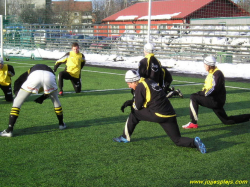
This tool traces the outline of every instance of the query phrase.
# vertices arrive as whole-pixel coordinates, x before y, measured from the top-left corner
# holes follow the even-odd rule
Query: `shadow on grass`
[[[132,142],[137,142],[147,140],[151,140],[163,138],[166,138],[167,141],[171,141],[172,143],[172,141],[166,133],[165,135],[150,137],[137,138],[133,138]],[[163,132],[164,132],[164,131],[162,128]]]
[[[95,119],[79,121],[71,122],[67,122],[66,124],[67,128],[62,131],[67,131],[67,129],[73,129],[90,127],[95,126],[109,125],[115,123],[120,123],[125,124],[127,117],[128,116],[113,116],[115,117],[110,117]],[[54,131],[59,131],[59,127],[57,123],[56,125],[55,123],[51,125],[35,126],[19,129],[14,129],[13,133],[14,135],[14,137],[19,136],[35,134],[46,133]],[[121,134],[122,132],[123,128],[122,130],[121,128]]]
[[[205,125],[195,131],[198,137],[200,133],[201,134],[206,134],[206,137],[201,139],[206,146],[208,154],[209,153],[227,149],[236,145],[246,143],[242,141],[238,141],[241,137],[241,135],[248,134],[249,132],[249,122],[245,122],[240,124],[229,125],[217,124]],[[188,132],[181,133],[183,137],[190,133],[193,134],[195,130],[191,129],[186,131]],[[233,137],[238,137],[239,139],[235,142]],[[226,133],[221,133],[218,135],[212,135],[214,134],[218,134],[218,132],[222,132],[224,131]],[[211,127],[210,129],[205,128],[207,129],[202,130],[203,127]],[[218,126],[222,126],[218,128],[215,127]],[[225,139],[227,140],[222,140]]]
[[[214,124],[201,126],[201,128],[193,130],[192,129],[181,133],[182,137],[187,137],[194,138],[195,136],[206,135],[202,140],[207,148],[207,152],[210,153],[215,152],[229,148],[239,144],[244,144],[245,142],[238,139],[234,140],[237,137],[241,138],[241,135],[248,134],[249,132],[249,122],[244,122],[246,123],[232,125]],[[102,118],[70,122],[67,123],[67,129],[63,130],[64,133],[68,129],[77,129],[90,127],[97,126],[102,126],[117,123],[125,124],[126,119],[128,115],[118,115],[120,116],[106,117]],[[19,136],[31,135],[35,134],[48,133],[59,131],[58,124],[55,123],[50,125],[36,126],[20,129],[14,130],[14,137]],[[140,142],[138,141],[166,138],[167,141],[171,141],[167,134],[159,136],[147,137],[139,138],[133,137],[133,142]],[[121,135],[123,130],[123,125],[119,131],[121,132],[117,136]],[[157,122],[153,124],[158,125]],[[188,135],[191,134],[191,136]]]
[[[12,105],[12,102],[8,101],[7,101],[3,98],[4,99],[0,98],[0,105],[4,104],[8,105]]]
[[[239,138],[238,140],[240,140],[240,134],[241,135],[250,133],[249,132],[249,122],[244,122],[246,123],[231,125],[224,125],[224,127],[219,128],[215,129],[217,131],[228,131],[225,133],[221,134],[204,138],[204,142],[207,142],[206,145],[209,151],[210,152],[214,152],[219,151],[225,149],[227,149],[236,145],[242,144],[246,143],[243,141],[233,141],[232,137],[234,136]],[[210,129],[211,130],[205,130],[205,132],[210,132],[214,131],[214,129]],[[228,141],[224,141],[224,140],[226,137]]]
[[[194,132],[194,131],[181,133],[182,138],[183,137],[188,137],[193,138],[197,136],[199,136],[199,134],[210,134],[214,131],[225,131],[227,132],[217,135],[211,136],[206,136],[205,138],[201,138],[203,143],[205,144],[207,149],[207,153],[211,153],[223,150],[225,150],[240,144],[245,144],[246,142],[239,139],[236,141],[231,137],[238,136],[240,139],[240,135],[247,134],[249,133],[249,124],[246,123],[233,125],[227,126],[225,125],[224,127],[213,129],[212,128],[208,130],[202,130],[196,131],[197,135],[193,136]],[[133,142],[145,141],[149,140],[156,139],[166,138],[167,142],[172,140],[167,136],[169,135],[163,135],[161,136],[148,137],[138,138],[133,138]],[[208,125],[211,126],[216,126],[216,124],[212,125]],[[192,134],[192,136],[188,136],[188,134]]]

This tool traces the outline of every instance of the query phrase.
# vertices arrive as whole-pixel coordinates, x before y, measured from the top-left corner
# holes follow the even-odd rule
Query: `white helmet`
[[[216,60],[214,56],[208,56],[204,59],[204,63],[210,66],[215,66],[216,62]]]
[[[144,51],[148,53],[153,53],[154,47],[155,46],[151,43],[148,43],[144,45]]]
[[[128,70],[125,75],[125,82],[135,82],[141,79],[140,78],[138,71],[134,70]]]

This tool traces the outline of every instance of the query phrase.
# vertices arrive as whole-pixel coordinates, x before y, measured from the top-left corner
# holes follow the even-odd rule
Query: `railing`
[[[155,54],[162,57],[171,58],[176,58],[186,60],[200,60],[204,58],[204,56],[211,54],[218,56],[223,62],[246,63],[250,62],[250,25],[203,25],[185,24],[175,25],[152,25],[150,40],[155,46]],[[48,31],[48,35],[45,39],[36,37],[37,33],[44,34],[41,28],[46,28],[41,25],[36,27],[27,26],[19,30],[10,30],[6,29],[4,36],[4,48],[24,48],[28,49],[41,48],[49,50],[55,50],[66,51],[70,50],[72,42],[78,42],[82,50],[88,53],[111,54],[131,56],[139,55],[143,55],[143,47],[147,40],[147,35],[145,25],[143,30],[141,25],[134,25],[132,29],[125,29],[125,25],[103,25],[73,26],[69,27],[65,26],[61,26],[59,31]],[[74,35],[87,35],[91,37],[76,39],[70,37]],[[111,40],[102,40],[101,36],[119,36]],[[53,30],[59,30],[58,28]]]

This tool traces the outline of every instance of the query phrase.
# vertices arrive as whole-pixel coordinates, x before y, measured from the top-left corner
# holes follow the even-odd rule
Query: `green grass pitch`
[[[110,186],[114,187],[133,186],[139,187],[143,186],[170,187],[201,186],[192,182],[213,182],[218,184],[223,181],[231,182],[232,187],[238,181],[245,181],[241,186],[249,186],[250,140],[249,136],[250,128],[250,122],[229,126],[223,125],[210,109],[200,107],[199,118],[199,128],[190,130],[181,129],[181,126],[189,122],[189,95],[202,89],[204,79],[174,76],[173,87],[180,88],[185,98],[171,98],[170,100],[175,109],[178,116],[178,122],[182,136],[191,137],[199,136],[207,147],[207,154],[202,154],[195,149],[174,146],[174,144],[157,123],[143,122],[139,123],[135,130],[130,143],[125,144],[113,142],[113,138],[121,135],[127,118],[129,114],[129,107],[122,113],[120,108],[124,101],[133,98],[124,80],[125,70],[84,66],[82,73],[82,92],[78,94],[74,93],[70,81],[64,81],[64,96],[59,98],[63,106],[64,118],[68,128],[64,130],[59,130],[56,116],[51,102],[48,98],[42,105],[33,102],[37,95],[32,95],[22,106],[14,131],[14,138],[0,137],[1,154],[0,159],[0,168],[1,186],[6,187],[35,186],[52,187]],[[249,113],[249,96],[250,92],[249,83],[227,82],[227,100],[225,109],[229,115]],[[48,60],[39,61],[33,60],[21,61],[13,59],[7,63],[14,66],[17,75],[12,78],[13,82],[21,74],[37,63],[43,63],[53,67],[55,62]],[[0,131],[7,128],[9,114],[12,104],[5,102],[2,91],[0,89]],[[61,66],[56,74],[65,67]]]

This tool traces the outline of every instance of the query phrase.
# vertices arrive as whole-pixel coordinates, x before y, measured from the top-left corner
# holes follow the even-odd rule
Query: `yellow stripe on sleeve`
[[[164,115],[159,113],[155,113],[158,117],[167,118],[173,117],[177,115],[176,114],[172,115]]]

